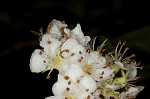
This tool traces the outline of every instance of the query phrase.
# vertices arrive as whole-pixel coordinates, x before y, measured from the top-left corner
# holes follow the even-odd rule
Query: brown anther
[[[69,79],[69,76],[65,76],[64,79],[67,80]]]
[[[47,74],[46,79],[49,79],[51,77],[48,75]]]
[[[68,97],[65,97],[65,99],[68,99]]]
[[[47,61],[43,60],[44,63],[47,63],[45,62]]]
[[[130,96],[129,99],[134,99],[134,97],[132,96]]]
[[[90,95],[89,96],[88,94],[87,99],[90,99]]]
[[[69,91],[71,89],[67,87],[66,90]]]
[[[62,24],[65,24],[65,21],[61,21]]]
[[[43,28],[42,27],[39,29],[40,33],[42,33],[43,32]]]
[[[106,64],[106,68],[107,67],[111,65],[111,62],[107,62]]]
[[[67,39],[69,39],[69,36],[65,33],[62,35]]]
[[[129,50],[129,47],[126,47],[125,50]]]
[[[88,90],[90,89],[86,89],[86,92],[90,91]]]
[[[71,81],[68,81],[68,85],[72,84],[71,83]]]
[[[125,42],[124,40],[123,45],[126,45],[126,41]]]
[[[67,53],[69,53],[69,50],[67,49],[64,51]]]
[[[115,99],[115,97],[110,97],[110,99]]]
[[[140,70],[143,70],[144,67],[142,66],[140,66]]]
[[[48,33],[50,33],[50,29],[53,27],[53,23],[51,21],[48,26]]]
[[[91,75],[91,73],[89,71],[85,72],[89,75]]]
[[[82,54],[81,50],[80,52],[79,50],[79,54]]]
[[[135,57],[135,54],[132,54],[131,57]]]
[[[105,57],[110,57],[110,54],[105,54]]]
[[[78,62],[81,62],[82,60],[83,59],[78,59]]]
[[[78,78],[77,83],[80,83],[80,80]]]
[[[39,55],[42,55],[42,51],[41,52],[40,50]]]
[[[103,79],[103,76],[98,77],[101,79]]]
[[[71,53],[70,57],[71,56],[74,56],[75,54],[76,53]]]
[[[89,51],[93,51],[92,50],[91,46],[90,48],[88,48]]]
[[[64,27],[62,27],[61,26],[60,31],[64,32]]]
[[[103,52],[107,51],[107,49],[102,49],[101,52]]]
[[[101,75],[105,74],[104,73],[104,71],[102,71]]]
[[[121,44],[122,43],[120,39],[118,43]]]
[[[51,44],[51,41],[47,41],[47,44]]]

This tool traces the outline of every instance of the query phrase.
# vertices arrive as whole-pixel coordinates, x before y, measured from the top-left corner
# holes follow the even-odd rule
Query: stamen
[[[94,51],[94,47],[97,36],[96,36],[93,41],[93,49]]]
[[[41,52],[40,50],[39,55],[42,55],[42,51]]]
[[[43,29],[42,26],[39,30],[42,35],[43,33]]]
[[[131,54],[133,55],[127,57],[121,60],[124,61],[131,59],[129,58],[135,57],[135,54]]]
[[[118,59],[118,55],[117,54],[119,45],[121,44],[121,40],[120,39],[116,47],[115,52],[115,58]]]
[[[127,50],[130,50],[128,49],[130,48],[126,47],[122,55],[122,56],[119,57],[118,61],[120,61],[124,56]]]
[[[76,53],[71,53],[70,57],[71,56],[74,56],[75,54]]]
[[[126,43],[126,41],[124,41],[120,48],[118,52],[118,58],[120,55],[120,51],[121,53],[122,48]]]
[[[69,76],[65,76],[64,79],[67,80],[69,79]]]
[[[50,69],[48,75],[47,74],[46,79],[49,79],[50,77],[50,75],[53,69]]]
[[[99,48],[100,48],[100,53],[103,47],[104,47],[106,42],[108,39],[108,38],[104,40],[102,44],[101,44]]]
[[[90,95],[89,96],[88,94],[87,99],[90,99]]]
[[[82,54],[82,51],[79,51],[79,54]]]
[[[71,83],[71,81],[69,81],[68,84],[69,86]]]
[[[66,90],[69,91],[71,89],[67,87]]]
[[[47,41],[47,44],[51,44],[52,42],[51,41]]]

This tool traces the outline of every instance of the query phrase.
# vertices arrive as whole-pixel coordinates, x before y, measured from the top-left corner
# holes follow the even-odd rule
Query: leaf
[[[113,42],[114,41],[123,40],[127,41],[127,43],[130,47],[134,48],[138,48],[142,50],[147,53],[150,53],[150,45],[149,47],[150,43],[150,26],[145,26],[147,27],[144,27],[140,29],[130,32],[124,35],[123,35],[111,40]]]

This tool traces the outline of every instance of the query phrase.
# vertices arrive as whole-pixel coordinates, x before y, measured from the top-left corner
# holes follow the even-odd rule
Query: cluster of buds
[[[53,96],[46,97],[45,99],[134,99],[140,91],[141,91],[145,88],[142,86],[138,86],[133,84],[134,81],[138,79],[137,74],[137,69],[140,68],[140,64],[135,61],[131,61],[131,59],[134,55],[128,57],[124,57],[124,55],[129,48],[124,48],[126,42],[119,41],[114,51],[107,53],[103,53],[102,49],[107,41],[107,38],[100,46],[99,45],[95,51],[94,47],[96,38],[92,40],[89,36],[85,36],[82,31],[79,23],[73,30],[69,29],[67,25],[64,21],[61,21],[53,19],[48,26],[46,33],[43,33],[41,29],[40,31],[42,35],[39,44],[41,47],[41,49],[35,49],[31,56],[30,63],[30,68],[31,72],[38,73],[42,72],[49,71],[47,77],[48,79],[51,73],[54,69],[58,70],[57,80],[52,87]]]

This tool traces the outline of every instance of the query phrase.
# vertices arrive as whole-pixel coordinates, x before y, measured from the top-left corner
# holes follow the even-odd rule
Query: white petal
[[[84,35],[81,29],[81,28],[80,24],[77,24],[75,28],[72,30],[71,29],[71,34],[78,36],[80,38],[82,38]]]
[[[87,45],[87,43],[92,39],[88,36],[84,36],[81,40],[80,43],[81,41],[82,45]]]
[[[70,49],[70,55],[73,53],[76,54],[74,56],[70,56],[70,59],[69,57],[69,62],[73,62],[71,63],[75,62],[79,62],[77,61],[81,59],[82,60],[85,58],[86,50],[83,46],[78,44],[78,45],[75,46]]]
[[[46,64],[48,63],[46,54],[45,53],[38,49],[37,49],[32,53],[30,61],[30,68],[32,72],[36,72],[37,73],[43,71],[46,67],[47,65]]]
[[[81,68],[80,68],[78,64],[70,64],[68,71],[67,73],[66,71],[66,75],[68,75],[72,81],[76,82],[83,74],[83,72]]]
[[[138,68],[134,67],[129,70],[129,75],[128,73],[127,78],[131,79],[129,78],[135,78],[137,74],[137,69]]]
[[[62,38],[62,34],[61,31],[62,33],[61,28],[63,28],[67,27],[67,24],[61,22],[61,21],[53,19],[51,23],[49,24],[52,24],[52,27],[50,28],[51,29],[46,31],[52,35],[52,37],[57,38],[57,39]],[[50,27],[46,28],[49,29],[49,28]]]
[[[102,56],[100,56],[99,52],[95,51],[93,51],[89,53],[86,58],[88,59],[86,59],[87,63],[87,64],[91,64],[93,66],[97,67],[101,67],[105,66],[106,62],[106,58]]]
[[[52,88],[52,90],[53,94],[57,96],[58,95],[62,95],[66,89],[68,84],[67,85],[67,81],[65,80],[63,75],[59,74],[58,75],[58,81],[55,83],[54,84]]]
[[[83,32],[82,32],[80,24],[77,24],[75,28],[72,30],[71,31],[71,37],[77,39],[83,46],[87,45],[87,43],[92,39],[88,36],[84,36]]]
[[[81,94],[77,95],[77,99],[95,99],[93,98],[95,97],[90,94],[86,92],[82,92],[84,93],[79,93]]]
[[[70,30],[68,28],[64,28],[64,32],[69,36],[70,34]]]
[[[131,96],[135,97],[138,93],[144,89],[144,87],[142,86],[138,86],[134,87],[130,87],[126,93],[127,96]]]
[[[44,98],[46,99],[60,99],[60,97],[58,96],[50,96],[48,97]]]
[[[118,66],[123,69],[124,65],[124,64],[118,61],[113,62]]]
[[[61,47],[61,51],[68,49],[70,49],[78,44],[77,40],[76,40],[72,38],[69,39],[63,43],[63,45]]]
[[[98,78],[98,76],[95,75],[95,79],[97,80],[100,81],[105,80],[109,78],[110,78],[114,71],[113,69],[107,68],[99,68],[101,69],[97,69],[96,73],[97,72],[96,74],[99,74],[99,78],[100,79],[96,79]]]
[[[49,56],[51,56],[51,57],[55,55],[57,50],[58,50],[58,48],[61,44],[61,42],[54,38],[51,38],[53,37],[49,34],[47,33],[43,35],[42,40],[41,42],[40,40],[40,46],[44,48],[44,52]]]
[[[97,88],[96,82],[91,76],[85,75],[80,79],[79,84],[80,88],[82,88],[87,91],[87,89],[89,93],[90,93],[94,92]]]

